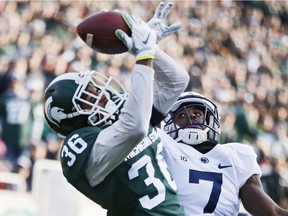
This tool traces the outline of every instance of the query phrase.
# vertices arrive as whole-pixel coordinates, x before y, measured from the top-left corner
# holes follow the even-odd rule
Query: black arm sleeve
[[[150,121],[150,122],[153,127],[160,123],[165,117],[165,115],[160,112],[153,106],[152,111],[152,115]]]

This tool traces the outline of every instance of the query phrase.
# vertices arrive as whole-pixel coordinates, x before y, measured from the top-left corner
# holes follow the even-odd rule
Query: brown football
[[[116,29],[122,29],[129,36],[131,36],[131,30],[125,22],[123,18],[121,13],[114,11],[108,11],[106,12],[100,12],[92,15],[86,18],[77,25],[76,31],[80,38],[90,47],[94,49],[99,52],[107,54],[117,54],[126,52],[128,50],[121,40],[119,40],[115,34]]]

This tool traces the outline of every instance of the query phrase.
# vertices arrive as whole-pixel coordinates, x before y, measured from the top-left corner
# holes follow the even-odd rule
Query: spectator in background
[[[17,72],[10,72],[8,82],[8,87],[2,94],[0,98],[0,108],[1,130],[1,137],[6,145],[7,149],[6,158],[11,164],[11,170],[15,169],[15,165],[17,158],[21,155],[23,151],[29,144],[29,117],[31,109],[31,105],[27,97],[27,93],[24,84],[24,78],[20,76]]]

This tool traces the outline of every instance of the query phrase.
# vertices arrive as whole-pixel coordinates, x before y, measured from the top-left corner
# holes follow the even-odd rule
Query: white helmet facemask
[[[88,124],[95,126],[101,126],[111,124],[118,119],[120,109],[122,108],[123,104],[126,99],[128,94],[125,89],[120,82],[111,77],[107,77],[98,72],[93,71],[82,72],[82,78],[76,91],[73,98],[73,103],[78,113],[84,115],[88,115]],[[104,108],[99,105],[103,97],[105,97],[107,101]],[[97,89],[98,94],[91,93],[88,86],[93,86],[93,88]],[[82,109],[82,103],[91,107],[90,109]],[[92,102],[86,99],[86,95],[88,95],[94,99]]]

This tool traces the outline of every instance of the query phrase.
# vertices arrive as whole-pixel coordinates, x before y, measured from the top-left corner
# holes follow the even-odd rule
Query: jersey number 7
[[[192,183],[199,184],[199,180],[201,180],[212,181],[213,183],[212,192],[211,190],[210,196],[208,202],[204,208],[203,213],[213,213],[215,209],[220,196],[222,183],[223,182],[222,177],[222,173],[206,172],[195,170],[190,169],[189,172],[189,183]]]

